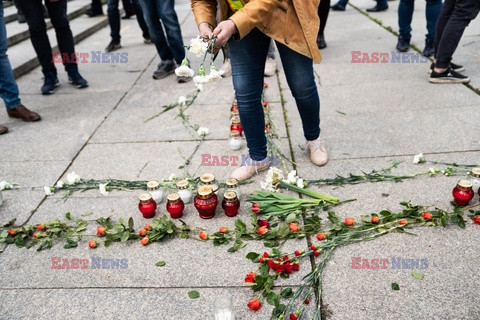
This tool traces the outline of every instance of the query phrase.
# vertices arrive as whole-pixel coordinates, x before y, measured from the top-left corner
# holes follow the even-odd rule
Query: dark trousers
[[[414,9],[414,0],[400,0],[398,11],[398,15],[399,33],[401,38],[405,40],[410,41],[411,37],[411,32],[412,30],[411,25]],[[427,32],[426,38],[428,42],[434,42],[435,28],[436,24],[442,4],[442,0],[426,0],[426,12],[425,10],[427,24],[426,25],[428,34]]]
[[[111,36],[112,40],[116,43],[120,43],[120,12],[118,8],[119,6],[119,0],[108,0],[107,3],[108,10],[107,8],[108,19],[111,31]],[[132,0],[133,6],[135,10],[137,20],[142,31],[144,38],[150,38],[149,30],[144,18],[143,13],[138,0]]]
[[[480,0],[445,0],[439,15],[436,26],[435,35],[435,46],[436,68],[448,68],[451,60],[465,29],[469,24],[478,14],[480,10]]]
[[[91,8],[92,12],[97,13],[103,13],[101,0],[92,0],[91,4]]]
[[[17,2],[19,7],[23,12],[29,26],[30,38],[42,68],[43,73],[56,73],[56,69],[52,59],[52,48],[49,40],[47,34],[46,24],[44,19],[42,5],[42,0],[22,0]],[[60,0],[56,2],[45,1],[45,3],[53,26],[55,30],[58,46],[62,54],[65,53],[70,57],[74,56],[74,42],[67,15],[67,0]],[[77,64],[71,61],[68,63],[64,63],[66,71],[77,69]]]
[[[132,2],[132,0],[122,0],[122,4],[125,11],[125,14],[129,16],[136,14],[136,11]]]
[[[324,30],[327,22],[330,6],[330,0],[321,0],[319,6],[318,11],[318,15],[320,19],[320,27],[318,35],[323,36],[324,34]]]

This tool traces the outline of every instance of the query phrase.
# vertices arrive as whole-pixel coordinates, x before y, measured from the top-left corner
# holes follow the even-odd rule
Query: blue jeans
[[[158,53],[162,61],[170,60],[174,59],[179,65],[185,56],[185,51],[180,26],[177,15],[174,9],[174,0],[139,0],[141,6],[143,11],[144,17],[149,29],[151,40],[155,45]]]
[[[411,37],[411,30],[412,32],[411,24],[414,8],[414,0],[400,0],[398,11],[398,20],[400,37],[405,40],[409,41]],[[442,4],[442,0],[426,0],[426,21],[427,32],[426,40],[433,43],[435,36],[435,28]]]
[[[387,0],[376,0],[378,6],[382,6],[381,7],[389,5],[387,3]],[[348,2],[348,0],[340,0],[337,2],[341,5],[346,6]]]
[[[19,96],[19,90],[14,77],[10,62],[7,55],[7,39],[5,23],[4,16],[3,3],[4,2],[0,1],[0,96],[4,101],[7,109],[13,109],[21,104]]]
[[[119,43],[121,38],[120,33],[120,12],[118,8],[119,6],[119,0],[107,0],[107,11],[108,19],[111,31],[110,35],[112,39],[115,43]],[[131,4],[131,8],[133,9],[140,27],[142,29],[143,37],[146,38],[150,38],[148,27],[143,17],[143,13],[140,5],[138,0],[132,0]],[[128,14],[128,12],[124,4],[124,8]]]
[[[263,160],[267,155],[267,144],[265,134],[265,125],[263,107],[261,102],[263,87],[265,62],[271,39],[256,28],[238,42],[232,39],[229,42],[233,84],[235,90],[241,121],[245,134],[250,155],[253,160]],[[313,60],[298,53],[281,44],[276,42],[278,52],[281,58],[288,84],[295,99],[302,121],[304,135],[307,140],[316,140],[320,134],[320,102],[313,71]]]

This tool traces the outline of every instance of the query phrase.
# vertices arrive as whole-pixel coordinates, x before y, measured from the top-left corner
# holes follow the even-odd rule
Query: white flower
[[[171,181],[176,180],[177,176],[176,177],[175,173],[174,173],[170,174],[170,175],[168,179],[169,180]]]
[[[175,69],[175,74],[178,76],[189,77],[193,77],[195,73],[190,67],[183,65],[181,65],[181,66]]]
[[[60,180],[56,183],[56,187],[58,188],[62,188],[64,184],[64,182]]]
[[[200,136],[205,136],[209,133],[209,129],[205,127],[201,127],[197,130],[197,134]]]
[[[190,41],[189,52],[193,53],[194,54],[198,57],[200,57],[203,55],[204,55],[208,48],[208,42],[206,42],[199,36],[195,37],[197,38],[192,38]]]
[[[67,180],[68,184],[74,184],[80,181],[80,176],[76,174],[72,171],[71,173],[67,174]]]
[[[106,195],[110,192],[106,191],[106,188],[107,184],[99,184],[99,191],[102,195]]]
[[[292,171],[288,173],[287,177],[288,178],[284,181],[288,183],[295,184],[296,182],[298,177],[296,175],[296,170],[292,170]]]
[[[44,191],[47,196],[51,195],[53,194],[50,188],[51,187],[45,186],[44,187]]]
[[[280,181],[284,180],[284,176],[282,171],[279,169],[275,167],[270,167],[268,172],[267,172],[265,181],[260,183],[261,188],[267,191],[274,192],[278,191],[276,184],[279,180]]]
[[[193,76],[193,80],[195,84],[200,84],[207,83],[209,80],[210,79],[209,76],[199,75],[194,77]]]
[[[271,181],[269,182],[265,182],[261,181],[260,184],[260,186],[263,190],[271,192],[277,192],[278,190],[274,188],[274,187]]]
[[[197,91],[200,92],[204,91],[203,90],[203,84],[201,83],[195,83]]]
[[[180,96],[178,100],[178,104],[185,106],[187,100],[185,96]]]
[[[5,181],[1,181],[0,184],[0,190],[7,190],[12,188],[12,185],[9,183]]]
[[[208,79],[209,83],[210,82],[218,80],[222,78],[221,74],[216,70],[212,70],[211,68],[210,73],[208,76],[205,77]]]
[[[299,178],[296,183],[298,187],[303,188],[304,188],[304,183],[302,178]]]
[[[415,155],[413,159],[413,163],[416,164],[425,162],[425,159],[423,153],[418,153],[420,154]]]

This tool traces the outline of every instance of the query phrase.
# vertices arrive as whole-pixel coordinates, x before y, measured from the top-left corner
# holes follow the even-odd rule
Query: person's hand
[[[218,24],[218,26],[213,30],[213,34],[217,37],[215,41],[215,46],[219,48],[224,46],[227,42],[231,36],[238,32],[235,23],[231,20],[225,20]]]
[[[206,40],[210,39],[213,33],[213,28],[210,24],[206,22],[201,22],[198,27],[200,34],[201,37],[205,40]]]

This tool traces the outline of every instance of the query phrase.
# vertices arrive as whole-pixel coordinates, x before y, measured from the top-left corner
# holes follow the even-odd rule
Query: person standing
[[[320,102],[313,70],[313,62],[321,62],[321,55],[316,44],[319,25],[318,10],[319,1],[294,0],[281,2],[263,1],[218,0],[220,8],[218,25],[216,18],[217,0],[191,0],[191,5],[200,34],[204,38],[216,37],[215,46],[222,47],[228,42],[232,68],[232,79],[242,124],[246,138],[250,158],[229,175],[241,181],[251,178],[255,174],[267,169],[270,165],[270,161],[267,157],[267,146],[265,134],[265,120],[261,101],[263,86],[265,62],[271,39],[275,40],[289,86],[295,99],[302,121],[304,135],[307,141],[307,150],[310,154],[310,160],[315,164],[321,166],[328,162],[328,154],[324,143],[320,138]]]
[[[103,12],[101,0],[92,0],[91,3],[91,8],[86,11],[86,15],[87,15],[90,17],[100,16],[103,15]]]
[[[12,118],[19,118],[27,122],[32,122],[41,120],[41,117],[36,113],[31,111],[24,106],[23,106],[19,97],[19,89],[18,89],[7,53],[7,36],[4,15],[3,2],[0,1],[0,96],[4,101],[7,111],[8,116]],[[8,133],[8,128],[4,125],[0,125],[0,134]]]
[[[53,62],[52,49],[47,33],[46,24],[43,15],[42,2],[38,0],[22,0],[18,2],[19,8],[23,11],[29,27],[30,38],[37,55],[39,61],[42,67],[42,71],[44,75],[44,83],[41,89],[42,94],[53,94],[59,83],[56,67]],[[68,75],[68,81],[77,88],[83,88],[88,87],[88,82],[80,75],[75,55],[74,42],[67,15],[67,0],[46,0],[45,2],[53,27],[55,31],[59,49],[62,55],[66,55],[70,58],[64,61],[64,65]]]
[[[121,48],[120,24],[121,26],[120,17],[119,4],[119,0],[107,0],[107,10],[108,20],[111,32],[110,34],[111,40],[105,50],[107,52],[111,52]],[[138,0],[132,0],[133,7],[135,11],[138,23],[142,31],[143,38],[145,44],[151,43],[149,29],[144,19],[143,12]]]
[[[456,65],[451,62],[452,58],[465,29],[473,19],[475,19],[480,10],[480,0],[445,0],[441,9],[437,22],[435,33],[435,49],[433,69],[430,76],[429,82],[434,83],[467,83],[471,80],[458,72],[463,70],[463,66]]]
[[[318,9],[318,14],[320,21],[320,26],[317,38],[317,45],[319,49],[323,49],[327,47],[327,45],[325,41],[324,32],[328,17],[330,8],[330,0],[321,0]]]
[[[142,8],[146,22],[148,26],[152,41],[155,45],[161,61],[153,75],[153,79],[162,79],[175,72],[176,67],[180,65],[185,57],[185,50],[180,26],[176,12],[174,8],[175,0],[140,0],[140,4]],[[191,77],[177,76],[178,83],[184,83],[193,79]]]
[[[409,50],[410,45],[411,33],[412,30],[411,25],[413,14],[415,0],[400,0],[398,12],[399,38],[396,47],[397,50],[401,52],[405,52]],[[422,53],[425,57],[431,56],[434,52],[435,26],[439,15],[442,4],[442,0],[426,0],[426,22],[427,34],[426,36],[425,47]]]

